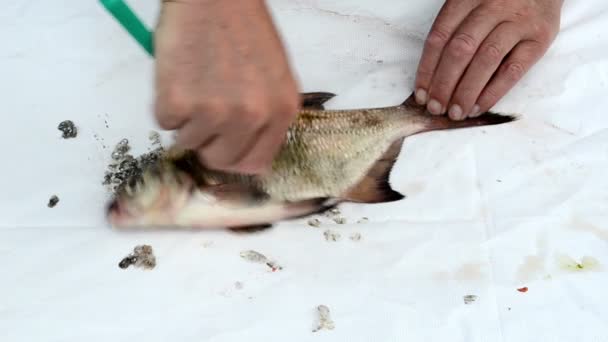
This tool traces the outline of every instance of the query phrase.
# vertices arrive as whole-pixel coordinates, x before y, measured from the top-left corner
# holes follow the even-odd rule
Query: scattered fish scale
[[[74,123],[70,120],[66,120],[61,122],[60,122],[57,128],[59,130],[62,132],[62,138],[67,139],[71,138],[75,138],[77,136],[78,130]]]
[[[474,295],[465,295],[463,298],[465,304],[467,305],[471,304],[477,300],[478,298],[478,296]]]
[[[161,137],[159,133],[155,131],[150,131],[149,135],[149,139],[153,146],[154,145],[161,145]]]
[[[346,224],[347,221],[346,218],[342,217],[335,217],[337,218],[333,218],[333,221],[338,224]]]
[[[317,332],[324,329],[328,330],[332,330],[336,327],[333,321],[330,316],[330,312],[329,308],[325,305],[319,305],[318,307],[317,305],[318,321],[317,326],[311,331],[316,332]]]
[[[109,190],[115,194],[130,180],[139,177],[147,167],[157,162],[164,151],[162,146],[155,149],[136,158],[128,152],[131,150],[128,139],[122,139],[115,147],[111,155],[112,161],[108,166],[104,176],[103,184],[109,187]]]
[[[274,261],[270,260],[264,255],[263,254],[253,250],[251,250],[241,251],[240,256],[244,259],[252,262],[259,263],[263,263],[265,264],[274,271],[278,270],[282,270],[282,266],[281,266],[277,263]]]
[[[156,265],[156,259],[153,253],[152,247],[148,245],[139,245],[134,248],[133,252],[121,260],[119,264],[119,268],[125,269],[132,265],[139,268],[149,269],[153,269]]]
[[[354,233],[350,236],[350,240],[357,242],[361,240],[362,239],[362,235],[359,233]]]
[[[50,208],[52,208],[56,206],[59,201],[59,198],[55,195],[53,195],[49,200],[47,206]]]
[[[315,218],[308,220],[308,225],[312,227],[319,228],[321,225],[321,221],[319,219]]]
[[[369,218],[365,217],[363,217],[356,222],[359,224],[367,223],[369,222]]]
[[[329,230],[325,230],[327,231],[324,231],[324,236],[326,240],[326,241],[330,241],[335,242],[341,239],[341,235],[340,233]]]

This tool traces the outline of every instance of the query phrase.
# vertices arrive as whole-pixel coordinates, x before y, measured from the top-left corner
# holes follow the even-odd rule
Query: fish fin
[[[403,106],[412,107],[418,106],[423,107],[419,105],[418,105],[415,99],[415,94],[413,91],[408,98],[400,104]]]
[[[335,94],[327,92],[311,92],[307,93],[301,93],[301,107],[305,109],[315,109],[324,110],[324,103],[336,96]]]
[[[389,183],[390,174],[396,160],[400,153],[404,138],[401,138],[393,143],[389,148],[367,173],[362,180],[349,190],[344,197],[347,201],[362,203],[380,203],[397,201],[406,197],[393,189]]]
[[[490,112],[484,112],[479,116],[458,121],[450,119],[447,115],[433,116],[426,125],[425,129],[421,129],[420,133],[439,130],[447,130],[477,127],[484,126],[497,125],[512,122],[518,120],[518,117],[511,115],[507,115]]]
[[[233,227],[226,228],[234,233],[240,234],[244,234],[257,233],[271,228],[274,226],[273,225],[269,223],[267,224],[261,224],[245,226]]]

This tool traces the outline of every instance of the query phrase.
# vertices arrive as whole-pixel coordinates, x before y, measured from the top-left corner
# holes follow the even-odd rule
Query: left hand
[[[415,80],[416,100],[419,104],[426,104],[429,111],[433,114],[448,114],[451,119],[458,120],[476,116],[488,110],[498,102],[546,52],[558,33],[560,24],[560,17],[563,0],[446,0],[433,25],[426,41]]]

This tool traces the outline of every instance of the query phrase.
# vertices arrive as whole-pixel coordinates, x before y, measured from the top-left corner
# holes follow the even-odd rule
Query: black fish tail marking
[[[428,125],[418,133],[439,130],[444,130],[464,128],[469,128],[482,126],[497,125],[512,122],[518,120],[518,116],[502,114],[489,111],[483,113],[476,117],[458,121],[450,119],[447,115],[432,115],[427,111],[426,106],[417,104],[415,100],[415,93],[413,93],[400,105],[409,109],[408,113],[412,111],[420,115],[425,115],[428,119]]]

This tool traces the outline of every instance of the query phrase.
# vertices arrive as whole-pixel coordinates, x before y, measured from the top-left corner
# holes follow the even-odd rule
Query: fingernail
[[[424,89],[420,88],[416,90],[415,95],[416,102],[420,105],[425,105],[427,101],[427,93]]]
[[[480,112],[480,106],[476,104],[472,109],[470,114],[469,117],[475,117],[479,116]]]
[[[437,100],[433,99],[431,99],[428,104],[427,107],[428,111],[433,114],[436,115],[438,115],[442,113],[442,106]]]
[[[460,120],[464,117],[462,117],[463,112],[461,107],[459,105],[455,104],[451,106],[451,107],[448,114],[449,116],[452,120]]]

